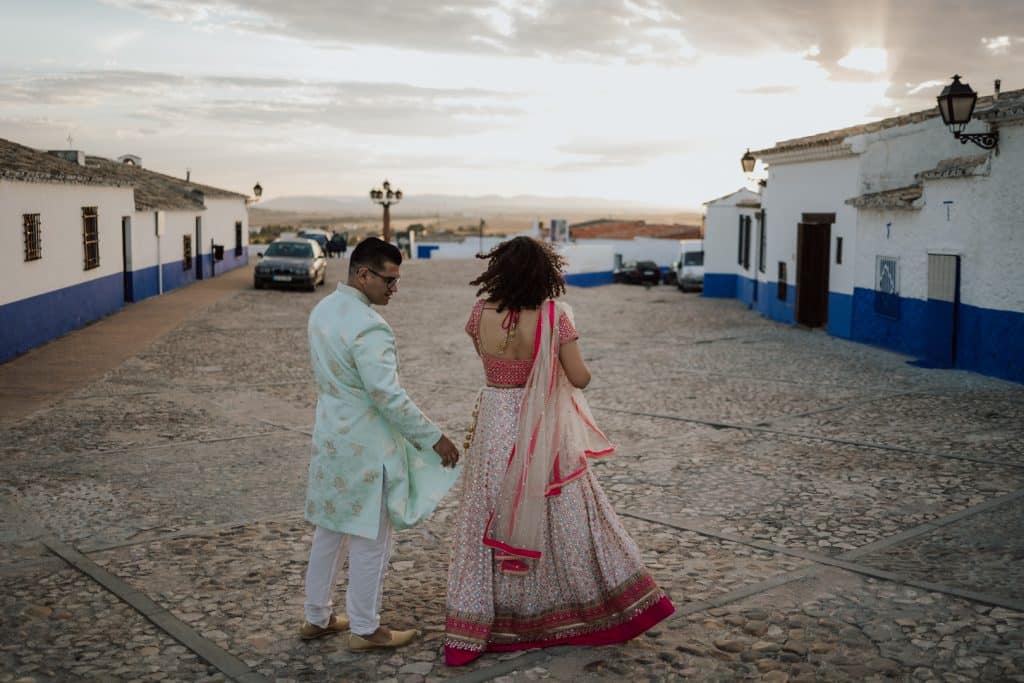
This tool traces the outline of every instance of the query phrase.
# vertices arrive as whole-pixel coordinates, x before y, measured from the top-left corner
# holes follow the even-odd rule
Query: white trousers
[[[377,539],[370,539],[336,532],[317,526],[314,532],[306,580],[305,614],[307,622],[323,627],[327,625],[333,610],[333,597],[341,567],[344,562],[346,545],[348,549],[349,572],[346,596],[346,608],[352,633],[364,636],[373,634],[379,626],[384,577],[390,559],[392,526],[386,508],[386,500],[382,492],[381,514]]]

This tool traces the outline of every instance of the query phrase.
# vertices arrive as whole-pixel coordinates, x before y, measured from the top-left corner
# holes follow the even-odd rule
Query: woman
[[[615,449],[595,424],[581,391],[591,379],[582,357],[570,307],[552,300],[564,292],[563,259],[546,244],[519,236],[492,249],[487,270],[470,284],[480,287],[466,328],[484,365],[487,384],[478,396],[474,428],[467,437],[462,495],[454,529],[448,585],[445,651],[447,665],[466,665],[486,651],[507,651],[558,645],[601,645],[627,641],[673,613],[674,607],[643,566],[640,552],[621,524],[587,463],[589,458],[610,455]]]

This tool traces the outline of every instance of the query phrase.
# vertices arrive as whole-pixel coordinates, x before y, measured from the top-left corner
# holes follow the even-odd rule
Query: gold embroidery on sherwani
[[[364,473],[363,482],[369,484],[374,482],[378,477],[379,472],[375,471],[368,471]]]
[[[324,509],[327,515],[331,515],[335,514],[336,510],[333,504],[330,500],[324,501]]]
[[[336,476],[333,483],[335,489],[341,492],[345,491],[347,488],[347,483],[344,478],[340,476]]]
[[[376,403],[380,403],[386,401],[387,395],[384,391],[380,390],[374,390],[370,392],[371,399]]]
[[[338,375],[342,373],[342,368],[336,360],[333,359],[328,362],[328,366],[330,370],[333,374]]]
[[[365,447],[361,444],[356,443],[352,443],[351,448],[352,454],[357,457],[362,456],[365,451]]]
[[[316,511],[316,507],[314,502],[313,501],[309,501],[307,505],[307,512],[310,516],[311,515],[315,514]]]
[[[332,455],[336,455],[338,451],[333,441],[329,440],[324,440],[324,449],[328,454]]]
[[[324,478],[324,472],[322,468],[318,468],[315,477],[317,481],[322,481]]]
[[[351,506],[351,510],[353,515],[359,515],[363,508],[362,504],[358,502],[354,502]]]

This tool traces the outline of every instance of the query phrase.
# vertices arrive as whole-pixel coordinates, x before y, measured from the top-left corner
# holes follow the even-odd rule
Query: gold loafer
[[[378,649],[393,649],[405,646],[412,642],[419,633],[419,631],[414,629],[413,630],[395,631],[391,631],[389,641],[383,643],[379,643],[353,633],[349,634],[349,649],[353,651],[364,651]]]
[[[334,633],[343,632],[349,629],[349,619],[346,615],[339,616],[332,614],[327,626],[323,627],[307,622],[300,628],[300,638],[304,640],[310,640]]]

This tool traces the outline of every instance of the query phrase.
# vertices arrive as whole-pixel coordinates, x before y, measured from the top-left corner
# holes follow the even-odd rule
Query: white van
[[[680,255],[676,265],[677,279],[677,286],[681,291],[696,290],[702,290],[704,277],[704,253],[702,240],[682,240]]]

